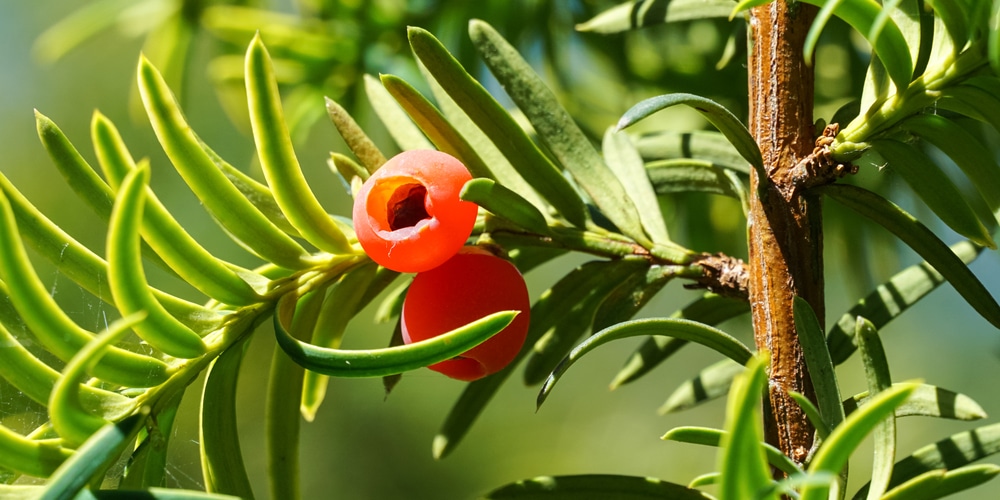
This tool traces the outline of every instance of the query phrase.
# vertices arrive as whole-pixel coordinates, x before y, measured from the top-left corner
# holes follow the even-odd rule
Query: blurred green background
[[[304,498],[407,499],[471,498],[507,482],[541,475],[599,473],[651,476],[682,483],[714,469],[714,449],[659,441],[665,431],[679,425],[721,426],[725,404],[721,400],[678,414],[658,417],[656,409],[676,386],[719,356],[690,346],[644,379],[610,392],[606,386],[639,341],[618,341],[599,350],[573,368],[538,413],[533,409],[537,388],[525,388],[516,375],[508,382],[458,449],[441,462],[431,459],[431,440],[464,385],[425,369],[407,374],[387,399],[380,380],[335,380],[315,422],[302,426]],[[33,107],[54,120],[90,161],[89,122],[96,108],[116,122],[134,155],[152,159],[154,189],[190,232],[214,252],[247,266],[255,262],[222,234],[169,166],[146,121],[129,108],[142,39],[116,29],[96,35],[55,63],[43,64],[33,54],[33,42],[47,28],[88,2],[51,0],[24,2],[1,0],[0,17],[0,168],[42,211],[95,251],[102,252],[105,227],[73,194],[50,163],[35,134]],[[592,133],[599,134],[635,101],[666,91],[706,93],[744,114],[746,77],[741,52],[720,72],[715,68],[736,25],[722,22],[702,22],[655,27],[640,32],[606,37],[572,35],[572,27],[609,2],[518,2],[480,9],[477,13],[506,33],[519,28],[515,41],[563,94],[568,107]],[[992,415],[1000,414],[996,380],[1000,371],[1000,336],[946,285],[882,331],[895,380],[919,379],[972,396]],[[879,231],[839,219],[836,206],[827,211],[838,231],[827,233],[828,322],[833,321],[865,290],[864,280],[883,279],[917,259],[893,243],[871,246],[871,239],[888,240]],[[206,142],[234,165],[253,172],[252,142],[221,105],[208,68],[215,56],[240,50],[204,33],[197,36],[186,66],[184,107],[191,124]],[[672,229],[692,248],[744,255],[743,220],[737,204],[701,196],[665,200]],[[263,395],[274,338],[266,326],[257,333],[242,372],[239,428],[254,490],[264,497]],[[818,70],[817,114],[828,118],[858,87],[864,59],[842,26],[834,25],[820,49],[829,63]],[[323,116],[301,134],[298,154],[312,186],[330,212],[348,214],[351,199],[324,164],[328,151],[344,149],[334,129]],[[190,388],[171,443],[170,487],[202,488],[197,445],[198,382]],[[381,26],[388,34],[358,48],[357,64],[345,68],[350,83],[358,71],[398,72],[409,79],[416,74],[405,49],[402,13]],[[86,327],[101,328],[112,312],[38,258],[34,259],[58,300]],[[424,1],[418,12],[451,49],[470,60],[460,40],[472,7],[448,9],[453,3]],[[977,424],[910,418],[899,421],[900,454]],[[383,346],[391,333],[388,325],[372,325],[370,306],[352,325],[345,346]],[[15,429],[38,419],[37,410],[0,385],[0,420]],[[351,85],[337,87],[364,126],[390,152],[395,146],[373,119],[361,93]],[[587,259],[568,255],[527,275],[531,293],[536,297],[571,267]],[[646,316],[667,315],[696,296],[674,282],[641,313]],[[1000,258],[988,251],[972,268],[995,296],[1000,294]],[[865,390],[860,363],[853,359],[839,369],[844,396]],[[695,118],[679,113],[662,117],[657,125],[682,130],[703,126]],[[852,492],[867,472],[870,453],[864,449],[852,461]],[[194,297],[198,294],[150,268],[151,278],[168,290]],[[726,323],[721,328],[752,344],[747,317]],[[958,498],[1000,497],[1000,483],[995,482]],[[376,2],[390,13],[404,2]],[[554,41],[562,40],[561,52],[547,52]],[[547,16],[542,22],[524,21],[541,12]]]

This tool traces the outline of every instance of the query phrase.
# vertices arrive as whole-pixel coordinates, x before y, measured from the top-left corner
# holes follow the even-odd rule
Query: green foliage
[[[747,211],[749,175],[767,175],[759,147],[726,100],[675,91],[639,101],[612,127],[576,108],[511,41],[516,36],[474,19],[454,52],[428,29],[412,27],[404,33],[414,57],[405,76],[368,77],[362,43],[382,36],[403,41],[402,14],[341,2],[301,2],[299,15],[222,2],[169,2],[145,25],[152,30],[137,69],[139,98],[164,154],[202,205],[232,240],[249,253],[254,268],[240,266],[208,251],[152,193],[149,160],[135,160],[111,119],[95,112],[90,130],[99,174],[51,119],[36,113],[40,141],[67,182],[108,226],[104,257],[94,253],[49,220],[0,174],[0,371],[4,380],[47,411],[45,422],[26,435],[0,425],[0,466],[10,473],[0,492],[11,497],[106,498],[141,491],[152,498],[253,498],[235,425],[241,366],[249,341],[269,319],[276,337],[266,393],[267,473],[271,498],[301,498],[299,449],[302,420],[312,421],[324,402],[330,377],[384,377],[387,394],[401,374],[459,355],[509,325],[517,311],[494,313],[434,339],[402,346],[398,328],[388,348],[341,349],[349,324],[370,303],[381,300],[377,320],[395,321],[408,283],[383,294],[398,276],[367,259],[345,218],[328,214],[308,182],[294,148],[322,111],[318,97],[353,157],[332,151],[329,164],[352,191],[386,161],[386,150],[357,118],[360,88],[395,143],[403,149],[438,148],[463,160],[475,177],[461,193],[482,208],[471,242],[501,248],[524,273],[569,251],[591,258],[557,279],[533,303],[527,342],[511,366],[465,387],[433,441],[432,455],[441,459],[453,451],[523,359],[525,383],[540,384],[539,407],[578,359],[613,340],[642,336],[645,340],[611,382],[615,388],[646,376],[690,342],[700,344],[727,358],[703,369],[671,395],[660,412],[677,412],[728,393],[724,429],[675,427],[663,439],[719,447],[717,469],[683,485],[651,478],[609,475],[546,476],[512,483],[488,493],[486,498],[712,498],[700,487],[714,483],[719,498],[846,498],[847,463],[867,434],[875,435],[872,481],[854,498],[936,498],[986,482],[1000,471],[996,466],[970,464],[1000,451],[1000,432],[995,424],[950,437],[896,462],[896,417],[916,415],[965,420],[985,418],[981,405],[962,394],[919,382],[894,383],[879,330],[946,280],[988,322],[1000,328],[1000,306],[968,266],[984,247],[996,248],[991,234],[1000,220],[1000,167],[982,131],[963,127],[966,119],[982,122],[987,134],[1000,132],[1000,2],[842,0],[812,3],[822,7],[807,39],[808,53],[820,43],[819,33],[839,17],[872,45],[872,58],[857,112],[824,147],[830,162],[888,165],[944,224],[969,241],[946,245],[932,222],[919,220],[882,195],[878,183],[862,187],[826,179],[808,186],[887,229],[927,261],[896,274],[849,310],[827,333],[806,301],[795,300],[795,317],[817,400],[793,394],[819,432],[806,462],[798,464],[765,441],[760,400],[768,381],[766,349],[753,350],[717,326],[750,310],[744,292],[711,277],[711,255],[690,249],[679,218],[714,234],[703,216],[665,209],[693,207],[704,194],[733,198]],[[178,97],[192,40],[200,29],[248,47],[244,56],[219,55],[212,72],[224,100],[239,95],[264,182],[227,163],[192,129]],[[618,4],[577,27],[584,32],[617,33],[690,20],[720,20],[767,1],[711,2],[643,0]],[[186,387],[203,372],[198,440],[205,493],[160,489],[171,429]],[[84,289],[114,307],[120,318],[101,332],[88,331],[51,297],[28,254],[26,243]],[[141,12],[118,1],[100,0],[72,15],[38,40],[38,52],[55,59],[93,33]],[[671,315],[634,319],[674,279],[711,289]],[[650,116],[682,103],[720,130],[676,132]],[[834,368],[859,350],[869,391],[845,399]],[[145,264],[154,264],[204,295],[200,298],[181,297],[153,288]],[[334,30],[338,18],[373,30],[355,38]],[[477,69],[480,60],[507,94],[498,97]],[[122,456],[129,464],[117,484],[107,472]],[[40,478],[38,485],[12,484],[20,474]],[[550,51],[542,60],[559,74],[558,58]],[[953,161],[965,176],[959,180],[942,159]],[[769,465],[788,475],[776,481]],[[943,154],[922,150],[924,140]]]

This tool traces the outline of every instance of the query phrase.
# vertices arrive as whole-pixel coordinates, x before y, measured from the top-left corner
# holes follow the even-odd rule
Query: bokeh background
[[[721,399],[678,414],[659,416],[655,412],[673,388],[719,356],[691,346],[641,380],[609,392],[608,384],[639,341],[620,341],[601,348],[571,370],[539,412],[533,407],[537,390],[512,377],[455,452],[439,462],[431,457],[431,441],[464,385],[427,370],[409,373],[387,398],[380,380],[334,380],[316,421],[302,426],[303,497],[307,498],[394,499],[470,499],[506,482],[542,475],[604,473],[651,476],[682,483],[714,469],[714,449],[661,441],[658,436],[678,425],[722,426],[724,403]],[[478,74],[483,74],[463,37],[465,22],[474,15],[491,22],[523,50],[590,134],[599,134],[634,102],[659,93],[679,90],[711,96],[745,117],[746,77],[740,23],[702,21],[652,27],[634,33],[605,36],[575,34],[572,27],[612,4],[598,1],[509,1],[470,6],[465,2],[331,1],[327,21],[343,42],[329,74],[313,82],[316,91],[303,97],[303,109],[321,109],[324,92],[343,102],[389,153],[397,148],[373,115],[357,83],[360,73],[393,72],[422,87],[405,45],[405,24],[417,24],[435,33]],[[220,232],[171,168],[135,103],[135,66],[144,41],[141,16],[96,34],[54,61],[44,61],[35,44],[44,31],[89,2],[77,0],[0,1],[0,168],[42,211],[95,251],[103,252],[105,227],[74,195],[51,164],[35,133],[33,108],[53,119],[90,161],[89,122],[98,109],[117,124],[134,155],[152,159],[154,189],[190,232],[216,253],[246,266],[255,262]],[[972,396],[992,415],[999,414],[1000,335],[945,285],[882,331],[895,380],[921,379]],[[227,80],[223,56],[239,55],[251,37],[235,29],[197,32],[184,59],[183,96],[186,115],[203,139],[232,164],[254,173],[253,146]],[[918,259],[888,236],[829,207],[826,244],[829,324],[875,283]],[[673,235],[692,248],[745,256],[744,219],[736,202],[705,196],[679,196],[663,201]],[[240,381],[240,430],[245,458],[256,493],[264,498],[263,394],[274,341],[266,326],[255,335]],[[865,46],[836,22],[829,29],[817,55],[817,115],[826,118],[859,91],[866,61]],[[349,214],[350,197],[324,164],[329,151],[344,147],[321,111],[297,129],[297,152],[312,186],[331,213]],[[189,389],[171,443],[168,485],[202,489],[198,459],[197,407],[200,379]],[[34,259],[57,299],[84,327],[101,328],[114,312],[83,292],[44,261]],[[899,421],[899,455],[977,424],[911,418]],[[39,409],[0,384],[0,421],[15,429],[29,428],[40,421]],[[372,322],[373,304],[353,322],[344,345],[369,348],[386,344],[391,328]],[[530,292],[536,297],[585,257],[570,255],[528,274]],[[641,312],[643,316],[667,315],[696,297],[674,282]],[[931,218],[888,173],[863,164],[865,182],[878,183],[909,209]],[[988,250],[972,267],[991,292],[1000,296],[1000,258]],[[838,369],[845,396],[865,390],[860,363],[853,359]],[[680,112],[657,117],[649,126],[685,130],[705,127],[696,117]],[[151,278],[168,290],[196,298],[196,292],[149,267]],[[852,492],[869,467],[870,452],[866,447],[852,460]],[[752,345],[747,317],[724,323],[722,328]],[[997,498],[1000,483],[994,482],[957,498]],[[297,7],[277,1],[275,8],[290,15]],[[950,243],[956,238],[935,225]]]

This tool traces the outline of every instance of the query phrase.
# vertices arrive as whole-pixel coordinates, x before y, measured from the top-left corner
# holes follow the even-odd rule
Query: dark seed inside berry
[[[427,192],[426,188],[420,184],[407,184],[399,187],[390,198],[387,205],[387,217],[389,226],[392,231],[408,227],[413,227],[422,220],[430,218],[425,206],[425,200]]]

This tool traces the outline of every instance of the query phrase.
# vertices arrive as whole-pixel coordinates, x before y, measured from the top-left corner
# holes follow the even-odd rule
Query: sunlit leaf
[[[870,395],[875,395],[890,388],[892,383],[886,355],[877,331],[869,320],[858,317],[855,337],[858,342]],[[873,431],[874,452],[871,483],[873,487],[869,494],[869,498],[878,499],[886,491],[890,478],[896,451],[896,425],[894,412],[878,424]]]
[[[473,202],[494,214],[508,220],[521,227],[538,234],[549,234],[549,229],[545,217],[536,207],[517,193],[490,179],[481,178],[471,180],[465,184],[460,194],[461,199]]]
[[[629,136],[622,132],[609,128],[605,133],[602,145],[602,151],[607,165],[622,183],[628,195],[637,209],[639,218],[646,233],[654,242],[667,244],[670,240],[660,207],[642,159]]]
[[[748,359],[747,370],[736,378],[729,396],[724,427],[726,432],[723,436],[721,446],[722,450],[718,458],[718,469],[720,473],[719,496],[720,500],[737,500],[756,497],[758,493],[766,489],[771,484],[771,477],[767,463],[763,443],[764,437],[764,429],[758,406],[764,393],[767,382],[766,366],[767,354],[763,352]]]
[[[576,26],[576,30],[606,34],[616,33],[666,23],[686,21],[698,19],[727,17],[732,9],[732,0],[634,0],[621,3]]]
[[[695,427],[686,426],[673,428],[660,438],[664,440],[719,447],[727,431],[702,427]],[[790,475],[801,473],[802,469],[787,456],[775,447],[766,443],[762,443],[768,462],[773,466]]]
[[[368,74],[363,76],[366,94],[370,103],[384,125],[399,147],[403,150],[434,149],[431,142],[426,138],[415,123],[411,120],[378,79]]]
[[[992,464],[963,466],[953,470],[940,469],[926,472],[895,488],[880,498],[884,500],[931,500],[945,497],[985,483],[1000,474],[1000,466]]]

